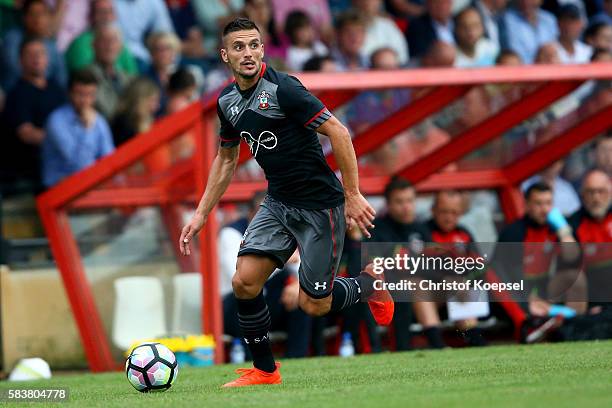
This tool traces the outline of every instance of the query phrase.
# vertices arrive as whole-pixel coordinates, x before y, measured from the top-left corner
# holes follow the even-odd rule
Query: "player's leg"
[[[309,314],[315,316],[320,316],[332,311],[338,311],[356,304],[362,297],[369,300],[374,294],[373,284],[376,278],[371,267],[367,268],[360,275],[354,278],[336,277],[343,248],[346,229],[343,205],[333,209],[319,210],[311,210],[291,209],[292,215],[288,218],[294,222],[288,223],[288,228],[297,240],[301,258],[300,271],[300,307]],[[389,324],[392,317],[392,301],[390,301],[391,307],[390,316],[388,306],[384,311],[384,318],[380,319],[381,314],[373,314],[379,324]]]

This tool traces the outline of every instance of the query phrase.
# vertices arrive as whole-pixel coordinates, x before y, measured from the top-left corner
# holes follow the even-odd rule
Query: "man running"
[[[190,255],[190,241],[202,228],[209,214],[229,185],[238,161],[240,138],[244,139],[268,180],[268,194],[246,231],[238,254],[237,269],[232,281],[233,291],[237,304],[239,321],[245,341],[252,354],[254,368],[238,370],[241,377],[223,386],[228,387],[281,383],[279,364],[274,361],[269,342],[270,315],[261,290],[273,270],[283,266],[297,247],[301,256],[299,305],[308,315],[319,316],[348,307],[358,302],[362,296],[366,298],[378,324],[388,325],[392,319],[394,306],[388,291],[373,293],[374,273],[369,267],[356,278],[336,277],[347,226],[357,226],[367,238],[376,213],[359,191],[357,163],[349,132],[296,78],[276,71],[263,63],[264,47],[258,27],[249,19],[237,18],[224,28],[220,56],[231,69],[236,81],[223,89],[218,99],[217,110],[221,124],[219,149],[211,169],[204,194],[191,221],[183,228],[179,243],[182,255]],[[328,136],[344,181],[344,187],[326,163],[316,132]]]

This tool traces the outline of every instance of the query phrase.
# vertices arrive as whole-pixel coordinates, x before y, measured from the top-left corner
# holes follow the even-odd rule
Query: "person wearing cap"
[[[589,62],[593,51],[591,47],[579,40],[584,28],[584,22],[579,8],[573,4],[565,4],[559,8],[558,18],[559,36],[555,44],[561,63],[566,64],[580,64]]]

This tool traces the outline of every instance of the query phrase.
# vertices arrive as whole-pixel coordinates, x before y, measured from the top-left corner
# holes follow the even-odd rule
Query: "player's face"
[[[252,30],[246,30],[229,33],[224,40],[224,47],[221,51],[222,60],[230,66],[235,76],[239,76],[245,79],[253,78],[259,74],[261,67],[264,54],[264,46],[262,42],[260,33],[254,29]]]
[[[414,188],[407,188],[391,192],[387,205],[389,214],[392,219],[398,222],[407,224],[413,222],[415,217],[415,202],[416,196]]]
[[[527,215],[539,225],[545,225],[546,223],[548,213],[552,210],[552,204],[553,196],[551,192],[545,191],[543,192],[533,191],[530,196],[526,203],[526,211]]]

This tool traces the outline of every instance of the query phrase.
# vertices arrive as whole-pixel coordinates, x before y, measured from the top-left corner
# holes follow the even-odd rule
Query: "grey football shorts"
[[[244,235],[238,256],[253,254],[267,256],[275,261],[281,269],[294,252],[297,246],[301,260],[299,271],[299,280],[301,289],[310,297],[319,299],[324,298],[331,294],[334,279],[337,273],[343,248],[346,225],[344,214],[344,205],[329,209],[314,210],[291,207],[267,195],[257,213],[250,223]]]

